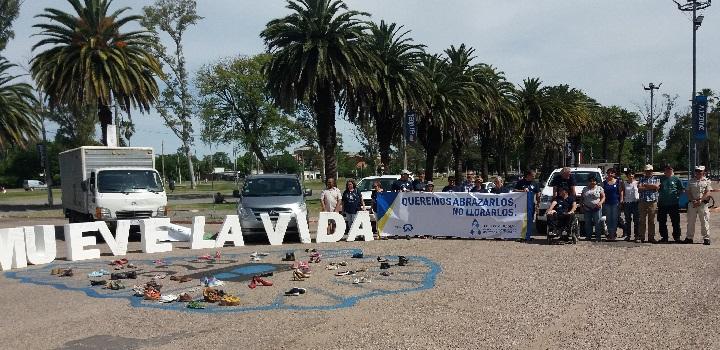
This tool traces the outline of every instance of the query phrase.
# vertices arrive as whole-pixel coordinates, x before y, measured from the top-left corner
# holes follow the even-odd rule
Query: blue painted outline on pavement
[[[296,311],[330,311],[352,307],[364,300],[378,297],[419,292],[435,287],[438,274],[442,272],[440,265],[428,258],[419,256],[407,256],[414,263],[420,262],[430,269],[426,272],[396,272],[397,275],[425,275],[421,281],[401,280],[395,280],[390,276],[377,278],[378,281],[387,280],[391,282],[415,283],[416,287],[391,290],[374,289],[365,294],[346,297],[331,293],[326,290],[309,286],[306,290],[310,292],[328,297],[337,303],[330,305],[294,305],[286,304],[285,299],[302,300],[302,297],[294,297],[284,296],[284,291],[270,304],[266,305],[242,307],[223,307],[206,303],[207,309],[190,309],[186,307],[187,303],[174,302],[165,304],[153,302],[147,302],[142,298],[131,295],[131,288],[115,291],[108,291],[99,287],[75,287],[64,284],[61,277],[38,279],[31,274],[45,273],[48,277],[51,269],[58,267],[81,267],[85,265],[95,266],[103,261],[94,260],[75,263],[54,263],[45,265],[41,268],[22,271],[9,271],[4,273],[6,277],[18,280],[21,283],[48,286],[65,291],[79,291],[90,297],[101,299],[113,299],[128,300],[131,306],[141,308],[148,308],[169,311],[180,311],[194,313],[243,313],[247,312],[285,310]],[[349,257],[354,253],[362,252],[362,249],[344,249],[342,250],[322,250],[323,257],[328,258],[347,256],[349,260],[356,260]],[[170,265],[174,262],[182,261],[186,262],[189,257],[170,257],[162,259]],[[250,254],[223,254],[229,257],[248,257]],[[270,254],[284,254],[292,250],[286,249],[281,251],[271,251]],[[152,264],[153,260],[136,260],[135,262]],[[364,288],[374,287],[372,283],[360,286]],[[346,281],[336,280],[340,285]],[[362,260],[375,257],[365,256]],[[22,276],[28,272],[31,276]],[[99,293],[99,289],[108,292]]]

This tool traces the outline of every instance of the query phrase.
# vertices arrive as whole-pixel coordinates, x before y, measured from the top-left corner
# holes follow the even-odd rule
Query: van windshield
[[[157,172],[149,170],[105,170],[99,172],[97,176],[97,184],[98,192],[103,193],[119,193],[142,192],[160,192],[164,191],[162,182]]]
[[[284,196],[300,196],[302,195],[300,183],[297,179],[285,178],[255,178],[246,180],[242,190],[242,195],[249,197],[261,197]]]

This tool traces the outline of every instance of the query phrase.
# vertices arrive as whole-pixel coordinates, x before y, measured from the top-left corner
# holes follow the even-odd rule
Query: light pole
[[[694,0],[687,0],[685,5],[681,4],[674,0],[673,0],[680,11],[687,12],[692,12],[693,52],[692,58],[693,64],[693,75],[692,79],[693,83],[691,98],[692,104],[691,115],[694,116],[695,112],[695,97],[697,93],[696,80],[696,32],[700,27],[704,18],[703,15],[698,16],[696,11],[705,9],[711,6],[711,0],[702,1]],[[690,148],[692,152],[691,161],[691,168],[694,168],[697,164],[697,141],[691,142]]]
[[[648,119],[649,125],[648,141],[648,145],[650,149],[649,156],[649,164],[654,164],[654,91],[659,89],[662,83],[656,86],[651,82],[647,87],[643,87],[645,91],[650,91],[650,114]]]

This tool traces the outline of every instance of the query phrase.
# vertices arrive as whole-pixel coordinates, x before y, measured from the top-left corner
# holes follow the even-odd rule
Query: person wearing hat
[[[391,187],[391,191],[396,192],[408,192],[412,190],[412,184],[409,179],[411,173],[406,169],[401,170],[401,178],[393,183]]]
[[[660,182],[657,219],[659,226],[659,231],[661,238],[659,243],[667,243],[669,240],[667,225],[667,217],[670,217],[672,225],[672,237],[675,242],[680,242],[681,236],[680,220],[679,197],[684,192],[684,188],[680,179],[674,175],[672,165],[665,165],[664,176]]]
[[[649,164],[644,167],[644,175],[638,181],[638,189],[640,194],[639,209],[639,230],[635,236],[635,242],[656,243],[655,236],[655,221],[657,210],[658,192],[660,185],[660,180],[653,175],[653,166]]]
[[[424,192],[430,192],[430,193],[434,192],[434,185],[432,181],[428,181],[425,187]]]
[[[689,181],[688,188],[688,204],[687,217],[688,218],[686,239],[682,243],[693,243],[693,239],[695,227],[695,223],[698,218],[700,219],[701,232],[704,240],[703,244],[710,245],[709,226],[709,212],[708,203],[710,199],[710,192],[712,191],[711,182],[704,176],[705,166],[697,166],[694,171],[694,177]]]

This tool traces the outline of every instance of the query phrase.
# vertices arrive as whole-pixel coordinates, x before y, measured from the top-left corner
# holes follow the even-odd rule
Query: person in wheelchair
[[[547,212],[548,218],[548,223],[554,228],[559,230],[559,232],[563,232],[570,233],[572,221],[577,208],[577,204],[574,197],[569,196],[567,189],[558,186],[558,196],[554,198]],[[554,235],[554,230],[548,230],[548,235]]]

